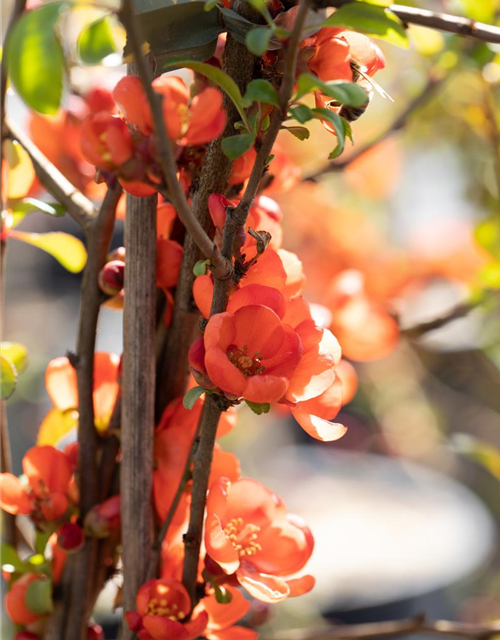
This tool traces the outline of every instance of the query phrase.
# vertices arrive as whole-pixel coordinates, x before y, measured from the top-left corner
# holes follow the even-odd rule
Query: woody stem
[[[217,428],[221,414],[220,399],[217,395],[207,395],[201,421],[200,443],[195,458],[189,528],[184,538],[185,548],[185,555],[183,571],[183,582],[190,596],[193,608],[197,604],[196,585],[207,492]],[[234,241],[239,228],[245,223],[252,202],[256,194],[270,153],[287,112],[288,102],[292,96],[299,44],[302,30],[309,7],[308,0],[302,0],[288,45],[285,57],[285,70],[279,94],[279,108],[274,111],[269,128],[258,152],[254,166],[241,202],[232,213],[228,210],[224,229],[221,253],[224,258],[232,262]],[[211,311],[211,315],[224,312],[227,306],[232,280],[215,279]]]

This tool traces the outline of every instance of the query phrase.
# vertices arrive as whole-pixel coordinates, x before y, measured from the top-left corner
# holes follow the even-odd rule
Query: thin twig
[[[258,153],[242,200],[233,212],[228,211],[225,224],[221,252],[225,259],[232,261],[234,241],[238,229],[244,225],[251,205],[256,194],[267,162],[281,125],[287,114],[288,103],[292,95],[299,44],[302,30],[309,7],[308,0],[302,0],[288,45],[285,57],[284,73],[279,94],[279,108],[275,110],[271,118],[271,122]],[[196,583],[207,492],[217,428],[221,413],[220,398],[215,395],[208,395],[205,402],[201,423],[200,442],[196,455],[193,476],[192,498],[188,531],[184,536],[185,550],[183,573],[183,583],[190,595],[193,608],[197,602]],[[215,280],[211,311],[211,315],[224,312],[227,306],[231,280]]]
[[[67,180],[67,179],[46,157],[16,124],[6,118],[4,126],[7,136],[11,137],[19,143],[29,155],[38,178],[43,185],[56,199],[59,203],[63,205],[68,213],[83,229],[87,230],[98,213],[91,201]]]
[[[500,633],[500,622],[494,622],[490,624],[479,624],[440,620],[432,622],[426,620],[425,615],[419,615],[409,619],[348,625],[336,625],[315,631],[307,630],[288,631],[283,634],[274,635],[272,640],[372,640],[384,637],[396,637],[416,633],[425,633],[475,639],[480,640],[486,640]]]
[[[178,283],[175,293],[175,302],[171,323],[168,329],[166,341],[158,360],[156,410],[156,417],[159,419],[165,407],[171,400],[184,394],[188,376],[188,363],[187,352],[194,339],[198,326],[199,312],[193,301],[194,265],[202,256],[196,244],[189,234],[185,234],[183,255]],[[208,208],[208,199],[211,193],[226,193],[233,163],[222,151],[222,139],[235,134],[234,125],[241,117],[232,100],[224,92],[223,99],[223,106],[227,114],[227,123],[223,135],[210,143],[205,154],[199,177],[195,184],[191,198],[192,212],[209,235],[213,236],[213,225]],[[233,79],[243,95],[249,82],[253,79],[256,59],[246,46],[236,40],[229,34],[224,48],[223,71]],[[248,19],[258,20],[258,13],[244,0],[233,0],[232,9]]]
[[[163,541],[170,525],[175,515],[181,499],[191,475],[191,468],[194,457],[199,444],[199,439],[202,423],[202,419],[200,419],[198,425],[194,438],[187,457],[182,476],[175,494],[168,512],[155,540],[152,546],[152,551],[150,563],[148,569],[146,580],[152,579],[155,577]]]
[[[172,203],[180,219],[206,258],[210,260],[215,277],[224,279],[232,276],[232,264],[223,258],[215,245],[192,212],[190,208],[183,190],[177,178],[178,167],[176,163],[172,146],[168,136],[162,108],[162,96],[153,89],[153,75],[143,55],[142,45],[145,41],[142,32],[141,25],[135,14],[132,0],[123,0],[120,16],[122,22],[125,27],[137,68],[137,73],[144,88],[152,116],[159,161],[165,183],[168,189],[166,196]]]
[[[394,4],[387,7],[406,25],[413,24],[429,28],[474,38],[481,41],[493,43],[500,43],[500,28],[491,25],[478,22],[468,18],[442,13],[433,12],[423,9]],[[355,2],[357,0],[314,0],[314,6],[318,8],[331,7],[338,7]]]
[[[406,125],[408,121],[416,112],[427,104],[436,95],[437,91],[441,88],[443,83],[449,76],[441,77],[431,74],[424,88],[415,98],[411,100],[407,106],[386,129],[382,131],[364,145],[360,147],[355,148],[354,152],[345,159],[337,162],[334,161],[330,162],[320,169],[304,176],[303,180],[308,181],[314,181],[322,176],[330,173],[343,171],[347,167],[395,133],[403,129]]]
[[[487,292],[479,300],[472,302],[465,302],[458,304],[443,315],[428,321],[426,321],[410,327],[400,329],[401,335],[411,340],[417,339],[435,330],[439,329],[456,320],[466,316],[483,303],[490,297],[498,297],[498,291]]]

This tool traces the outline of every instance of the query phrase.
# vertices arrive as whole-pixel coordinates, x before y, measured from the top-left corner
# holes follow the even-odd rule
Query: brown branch
[[[500,633],[500,621],[489,624],[479,624],[440,620],[432,622],[426,620],[425,615],[419,615],[409,619],[349,625],[337,625],[328,627],[316,631],[304,630],[289,631],[273,636],[273,640],[371,640],[384,637],[396,637],[416,633],[425,633],[475,639],[480,640],[486,640]]]
[[[97,215],[97,211],[90,200],[67,180],[65,176],[56,168],[17,125],[6,118],[4,127],[7,136],[17,140],[28,154],[33,164],[36,174],[43,185],[56,199],[59,203],[63,205],[68,213],[84,230],[88,229]]]
[[[184,249],[179,279],[175,294],[175,302],[172,319],[163,349],[159,358],[157,380],[157,420],[166,406],[174,398],[183,395],[188,377],[188,367],[187,352],[194,339],[199,317],[199,313],[193,300],[192,290],[194,281],[193,266],[202,256],[196,244],[189,234],[185,236]],[[222,151],[222,139],[235,134],[234,125],[241,117],[231,99],[224,92],[223,99],[223,106],[227,114],[227,124],[222,137],[215,140],[209,145],[205,156],[196,188],[192,196],[192,211],[203,227],[209,234],[213,233],[213,227],[208,208],[208,199],[211,193],[226,193],[228,181],[233,164]],[[223,71],[235,81],[243,95],[248,84],[254,77],[255,58],[245,45],[238,42],[229,33],[224,50]],[[249,19],[256,19],[255,12],[247,2],[235,0],[232,9]]]
[[[232,213],[228,210],[224,229],[221,253],[228,260],[232,261],[234,241],[238,229],[244,225],[251,205],[256,194],[263,175],[267,160],[275,141],[282,122],[286,118],[289,101],[292,95],[299,44],[302,30],[309,7],[308,0],[302,0],[288,45],[285,57],[284,73],[279,94],[279,109],[275,109],[271,119],[271,123],[256,157],[255,163],[242,199]],[[211,394],[206,397],[201,423],[200,442],[196,455],[193,476],[192,498],[188,531],[184,536],[185,554],[183,573],[183,583],[190,595],[193,608],[197,602],[196,585],[199,556],[202,538],[206,498],[217,428],[222,410],[220,397]],[[231,281],[219,279],[215,281],[211,311],[211,315],[224,312],[227,306]]]
[[[7,84],[8,82],[6,45],[14,25],[25,10],[26,0],[15,0],[5,33],[2,49],[2,57],[0,71],[0,122],[1,140],[3,143]],[[10,440],[8,426],[6,404],[4,400],[0,400],[0,472],[4,473],[8,472],[12,473],[12,464]],[[3,340],[5,300],[6,258],[7,244],[3,238],[0,243],[0,339]],[[2,525],[2,541],[15,546],[17,542],[16,516],[3,511],[1,515]],[[0,193],[4,194],[3,175],[3,170],[0,176]],[[4,204],[2,200],[2,210]]]
[[[481,298],[473,302],[467,302],[459,303],[443,315],[428,321],[423,322],[407,328],[401,328],[400,331],[402,336],[411,340],[417,339],[432,331],[439,329],[456,320],[464,317],[483,303],[492,297],[498,297],[499,291],[486,291]]]
[[[330,162],[320,169],[304,176],[303,180],[308,181],[314,181],[322,176],[330,173],[343,171],[347,167],[395,133],[403,129],[409,120],[418,110],[427,105],[441,87],[443,83],[449,76],[441,77],[431,74],[423,90],[414,98],[409,103],[406,107],[386,129],[382,131],[364,145],[355,149],[346,159],[336,162]]]
[[[500,28],[491,25],[478,22],[468,18],[442,13],[433,12],[423,9],[394,4],[387,7],[406,25],[413,24],[429,28],[474,38],[481,41],[493,43],[500,43]],[[349,4],[357,0],[314,0],[314,6],[318,8],[331,7],[338,7]]]
[[[74,363],[77,377],[79,422],[78,429],[79,458],[78,472],[80,499],[80,520],[84,520],[86,513],[99,501],[97,466],[97,433],[95,429],[93,397],[94,355],[97,326],[102,297],[98,282],[98,274],[104,265],[114,227],[116,207],[122,192],[121,185],[115,184],[108,189],[97,216],[85,229],[88,255],[82,281],[77,349]],[[82,551],[69,559],[64,572],[62,598],[56,604],[44,637],[48,640],[85,640],[87,633],[87,620],[94,590],[93,580],[96,566],[98,540],[87,539]]]
[[[124,588],[124,610],[134,610],[137,590],[145,580],[151,551],[153,524],[152,493],[155,383],[156,273],[156,211],[157,197],[139,198],[128,196],[125,223],[125,244],[127,255],[127,265],[125,270],[124,335],[121,425],[121,450],[122,456],[120,481]],[[133,635],[124,627],[122,637],[129,638]]]
[[[169,139],[163,114],[162,103],[163,97],[152,88],[153,75],[145,60],[142,51],[142,45],[145,41],[142,32],[140,23],[137,19],[134,12],[133,0],[123,0],[120,18],[125,27],[137,67],[137,74],[140,79],[146,94],[152,116],[159,161],[165,183],[168,189],[167,197],[172,203],[180,219],[195,242],[205,257],[210,260],[215,277],[222,279],[232,277],[232,264],[223,258],[217,248],[191,210],[183,190],[177,178],[177,167],[172,146]]]

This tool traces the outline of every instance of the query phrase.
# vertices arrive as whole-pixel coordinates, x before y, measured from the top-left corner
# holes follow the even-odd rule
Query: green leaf
[[[117,49],[109,16],[105,16],[87,26],[80,32],[77,43],[78,51],[78,55],[84,64],[93,65],[100,64],[104,58],[111,54],[116,53]]]
[[[479,245],[491,254],[495,258],[497,258],[500,246],[500,222],[497,216],[495,216],[487,220],[480,222],[476,227],[474,233],[475,238]]]
[[[33,613],[38,615],[42,615],[53,611],[52,592],[52,582],[47,579],[40,579],[31,583],[28,587],[25,597],[25,603],[28,609]]]
[[[306,127],[298,126],[293,126],[289,127],[285,126],[282,126],[281,129],[285,130],[292,134],[293,136],[302,141],[308,139],[310,136],[310,131]]]
[[[351,128],[348,122],[336,113],[326,108],[317,108],[312,110],[316,119],[325,120],[331,124],[335,131],[338,142],[336,148],[329,154],[329,159],[334,159],[341,155],[345,146],[345,138],[348,137],[352,140],[352,133]]]
[[[0,388],[1,386],[0,399],[5,400],[11,397],[16,387],[18,375],[14,365],[9,359],[2,355],[0,357]]]
[[[36,529],[35,536],[35,549],[38,554],[42,554],[42,558],[48,541],[51,535],[51,532],[43,532]]]
[[[58,111],[61,101],[63,85],[64,55],[61,45],[55,31],[55,27],[62,4],[58,2],[45,5],[24,14],[16,23],[8,40],[7,46],[9,75],[15,88],[25,103],[34,110],[46,114],[54,114]]]
[[[189,68],[197,72],[206,77],[221,88],[229,97],[235,105],[246,127],[250,130],[250,126],[245,111],[245,105],[240,91],[233,79],[220,69],[212,65],[187,59],[169,59],[163,65],[164,70],[179,68]]]
[[[145,39],[149,47],[150,52],[160,65],[165,57],[196,60],[203,61],[208,59],[215,53],[218,35],[225,30],[220,23],[218,11],[205,11],[205,2],[201,1],[187,2],[171,2],[167,0],[158,1],[152,0],[143,0],[136,5],[138,9],[137,18],[140,22]],[[127,41],[124,51],[124,57],[131,54],[130,45]]]
[[[197,262],[196,262],[193,268],[193,274],[197,277],[204,275],[207,273],[208,266],[211,262],[208,260],[201,260]]]
[[[205,3],[204,10],[208,12],[209,11],[210,11],[218,5],[219,0],[206,0]]]
[[[297,100],[305,95],[314,91],[319,91],[326,96],[335,100],[339,103],[348,106],[356,108],[361,107],[367,104],[369,98],[367,92],[360,86],[355,83],[351,83],[342,81],[336,81],[324,82],[312,74],[306,73],[300,75],[297,84],[297,94],[295,98]]]
[[[252,147],[255,139],[254,133],[248,133],[229,137],[222,139],[222,149],[224,153],[229,159],[234,160],[242,155]]]
[[[354,2],[342,6],[323,23],[323,27],[339,27],[366,34],[366,35],[382,39],[392,44],[405,48],[409,46],[409,40],[402,22],[389,9],[364,2]]]
[[[20,572],[26,571],[26,566],[24,562],[20,559],[16,550],[13,546],[6,543],[2,542],[0,555],[1,559],[2,570],[8,570],[9,573],[12,573],[11,567]],[[3,568],[7,565],[11,565],[5,569]]]
[[[229,604],[232,600],[232,593],[227,589],[224,586],[217,584],[214,580],[213,584],[215,591],[215,595],[217,603],[222,604]]]
[[[250,52],[257,56],[263,56],[268,49],[269,43],[273,33],[273,32],[269,27],[259,27],[253,29],[246,34],[245,43]]]
[[[0,355],[8,359],[14,366],[17,372],[20,373],[25,370],[27,365],[28,351],[24,344],[13,342],[2,342],[0,345]]]
[[[466,456],[480,464],[492,474],[496,479],[500,481],[500,451],[491,445],[466,434],[455,434],[452,439],[452,445],[456,452]]]
[[[58,262],[70,272],[75,273],[81,272],[86,263],[87,255],[84,244],[77,238],[69,234],[61,232],[50,232],[41,234],[24,232],[12,230],[9,237],[16,239],[37,247],[53,256]]]
[[[295,119],[302,124],[314,118],[314,113],[313,115],[312,109],[305,105],[300,105],[290,108],[289,110]]]
[[[196,386],[186,392],[183,399],[183,405],[185,409],[191,410],[194,406],[197,401],[200,397],[206,390],[202,387]]]
[[[49,203],[33,198],[26,198],[21,201],[15,203],[13,214],[18,213],[27,214],[37,212],[45,213],[52,216],[58,217],[65,216],[66,210],[60,203]]]
[[[245,95],[243,99],[246,105],[249,106],[254,102],[269,104],[279,107],[279,101],[277,91],[268,81],[261,79],[257,79],[251,81],[248,85]]]
[[[256,403],[245,400],[245,402],[247,405],[255,414],[260,415],[264,413],[265,414],[269,413],[270,409],[270,403]]]

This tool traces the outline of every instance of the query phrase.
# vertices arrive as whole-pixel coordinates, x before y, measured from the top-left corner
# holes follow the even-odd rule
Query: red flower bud
[[[94,625],[89,626],[87,630],[87,640],[105,640],[104,632],[101,626],[97,624],[92,624]]]
[[[133,155],[133,145],[131,135],[127,124],[121,119],[106,112],[101,112],[88,116],[83,122],[81,131],[82,139],[81,146],[83,154],[90,163],[105,171],[117,169],[130,160]]]
[[[100,504],[93,507],[88,513],[85,519],[84,526],[85,532],[87,536],[95,538],[106,538],[113,532],[118,531],[120,526],[120,495],[113,496]]]
[[[126,251],[124,246],[113,249],[108,255],[107,258],[107,262],[110,262],[115,260],[119,260],[123,262],[125,262]]]
[[[100,272],[98,280],[101,290],[106,294],[112,296],[117,295],[123,288],[125,263],[120,260],[112,260],[106,264]]]
[[[57,532],[57,538],[58,546],[67,553],[74,553],[80,550],[84,546],[85,540],[84,533],[81,527],[75,523],[66,523],[61,526]]]

